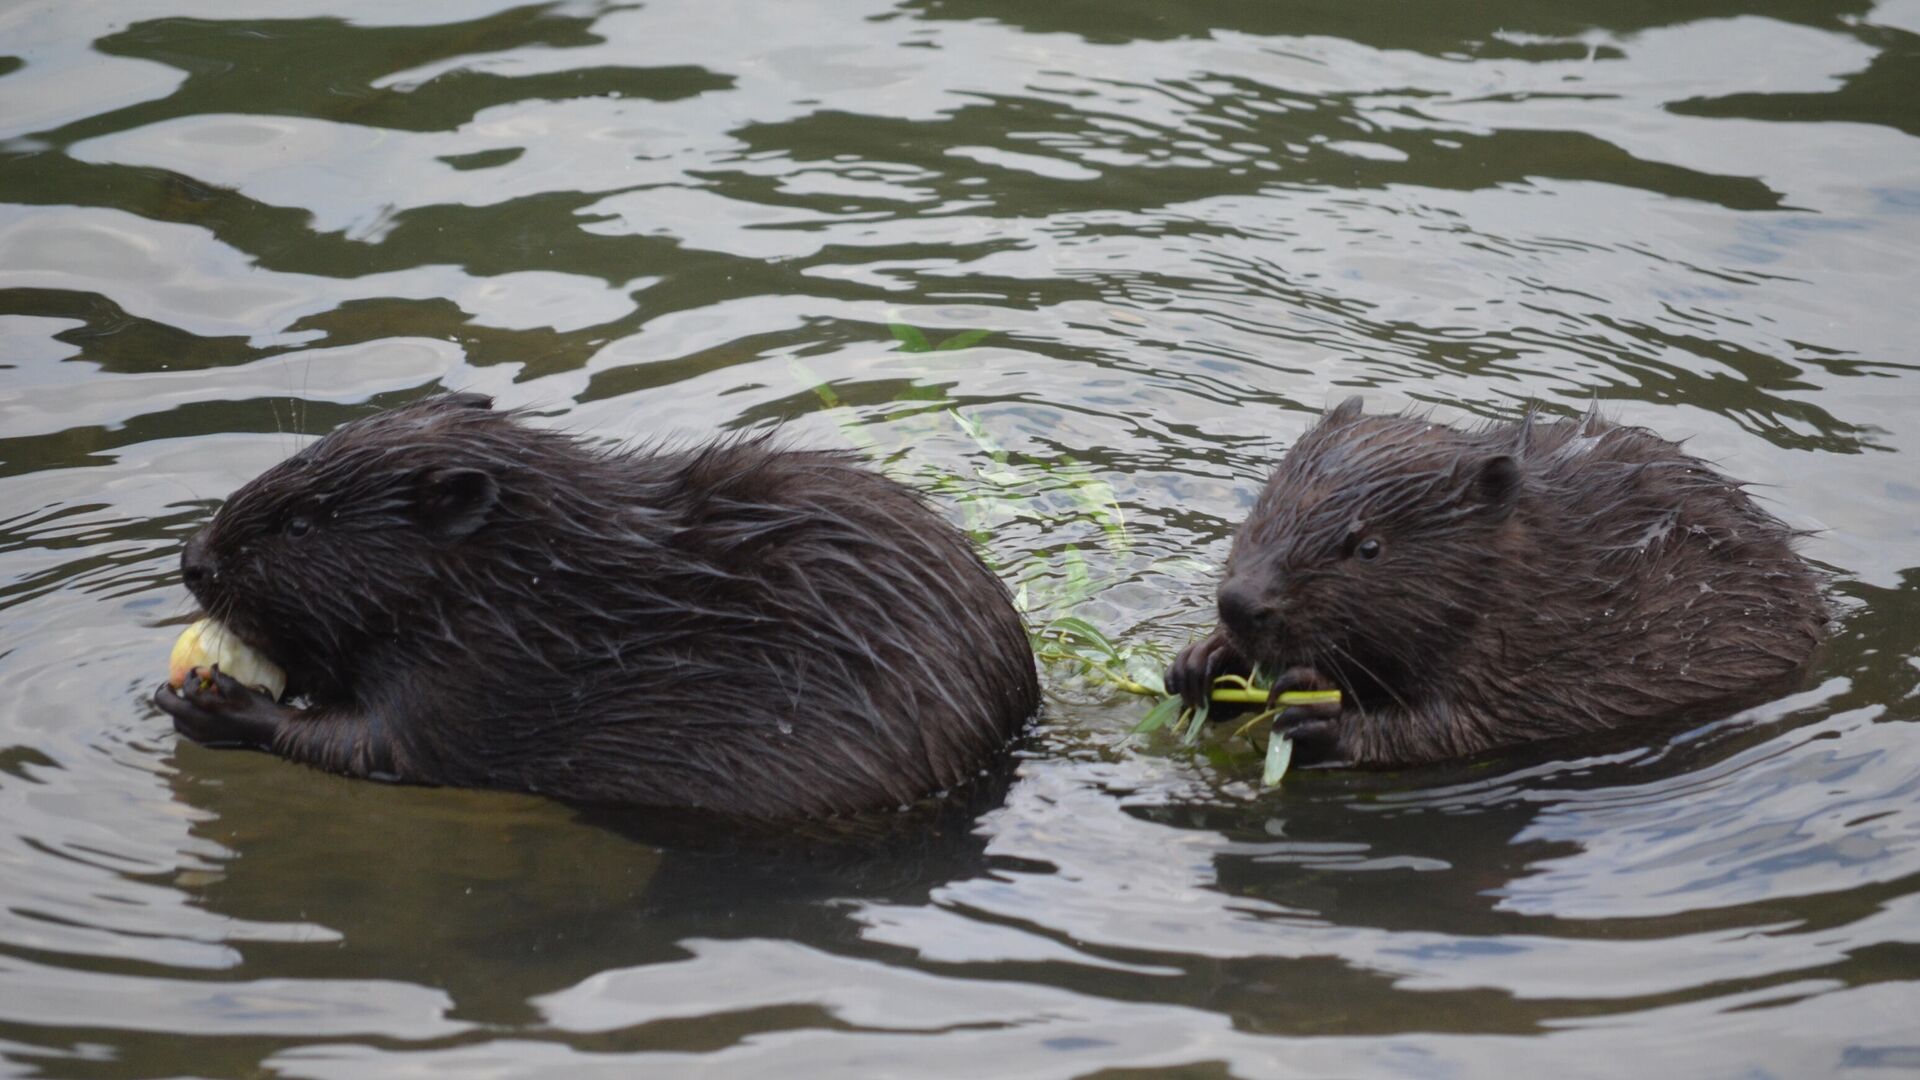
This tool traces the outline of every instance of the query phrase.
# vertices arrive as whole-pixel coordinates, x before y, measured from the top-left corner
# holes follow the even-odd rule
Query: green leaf
[[[1145,734],[1159,729],[1178,716],[1182,708],[1180,699],[1169,697],[1156,703],[1132,730],[1130,734]]]
[[[1192,712],[1192,720],[1184,735],[1183,742],[1190,746],[1196,744],[1207,725],[1208,716],[1210,709],[1209,703],[1204,703]]]
[[[889,323],[888,327],[893,337],[902,343],[902,351],[915,353],[932,351],[932,347],[919,329],[905,323]]]
[[[994,440],[983,424],[965,415],[953,408],[947,408],[947,413],[977,445],[982,451],[987,454],[999,465],[1006,466],[1009,460],[1009,452]]]
[[[1157,667],[1150,667],[1137,661],[1128,667],[1127,676],[1130,680],[1147,688],[1157,695],[1165,696],[1168,692],[1165,687],[1163,671]]]
[[[1074,475],[1066,473],[1064,465],[1055,472],[1062,474],[1068,486],[1069,494],[1080,508],[1096,522],[1108,539],[1108,547],[1114,554],[1124,556],[1130,551],[1131,545],[1126,529],[1124,514],[1112,486],[1105,481],[1089,475]]]
[[[1117,646],[1097,628],[1083,619],[1069,616],[1054,620],[1049,626],[1050,631],[1075,637],[1117,660],[1121,658]]]
[[[866,431],[851,410],[842,410],[844,403],[834,391],[828,382],[803,363],[790,359],[788,363],[790,373],[817,396],[823,406],[835,414],[833,418],[849,443],[870,456],[878,453],[878,444]]]
[[[1095,588],[1085,557],[1077,548],[1067,549],[1064,557],[1065,567],[1065,581],[1062,591],[1062,603],[1066,606],[1076,606],[1091,596]]]
[[[1275,731],[1270,736],[1265,756],[1262,775],[1262,786],[1268,788],[1277,786],[1287,771],[1291,760],[1293,748],[1291,739],[1283,732]]]
[[[961,496],[953,499],[953,504],[961,510],[965,523],[965,531],[979,542],[984,543],[992,538],[990,527],[995,509],[990,499],[977,496]]]
[[[789,358],[788,363],[789,370],[795,379],[813,391],[820,399],[824,406],[831,409],[839,407],[841,402],[828,383],[816,372],[799,360]]]
[[[954,335],[941,342],[937,347],[937,351],[946,351],[964,349],[976,344],[991,335],[994,331],[982,328],[970,330]]]

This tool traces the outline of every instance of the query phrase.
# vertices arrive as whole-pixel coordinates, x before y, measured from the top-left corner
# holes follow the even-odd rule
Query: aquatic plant
[[[1118,691],[1157,699],[1126,737],[1131,740],[1166,728],[1186,748],[1199,744],[1213,704],[1260,706],[1230,737],[1264,745],[1263,783],[1270,787],[1284,774],[1292,746],[1284,736],[1273,736],[1273,721],[1285,707],[1339,700],[1337,691],[1294,691],[1271,698],[1261,679],[1227,675],[1217,680],[1207,705],[1191,710],[1165,689],[1166,651],[1150,642],[1118,644],[1076,611],[1118,580],[1113,575],[1097,576],[1087,552],[1077,545],[1063,547],[1050,559],[1030,559],[1025,565],[1005,566],[996,559],[990,542],[997,528],[1025,519],[1057,533],[1075,525],[1095,527],[1100,562],[1117,563],[1133,551],[1125,516],[1113,488],[1085,463],[1064,456],[1045,460],[1008,451],[979,420],[948,406],[892,418],[889,425],[910,443],[935,435],[940,427],[965,433],[986,463],[965,476],[925,461],[908,467],[906,450],[885,454],[874,436],[825,380],[796,360],[789,368],[833,415],[847,440],[900,479],[937,494],[960,512],[963,525],[995,570],[1014,583],[1015,603],[1025,619],[1038,662],[1057,673]],[[902,353],[953,351],[977,345],[992,335],[991,329],[967,329],[933,343],[925,331],[899,321],[887,324]],[[939,402],[942,394],[933,387],[917,387],[894,398],[898,402]],[[1048,498],[1062,496],[1068,504],[1064,512],[1048,510]],[[1164,562],[1205,566],[1188,557]]]

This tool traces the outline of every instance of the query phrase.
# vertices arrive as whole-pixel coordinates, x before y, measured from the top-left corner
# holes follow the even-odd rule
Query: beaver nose
[[[1258,638],[1271,631],[1280,621],[1278,608],[1267,600],[1258,589],[1241,580],[1231,578],[1222,582],[1217,594],[1218,609],[1221,621],[1233,633],[1244,640]]]
[[[217,577],[217,564],[209,552],[202,532],[190,539],[183,552],[181,565],[183,581],[189,589],[197,594],[203,589],[212,585]]]

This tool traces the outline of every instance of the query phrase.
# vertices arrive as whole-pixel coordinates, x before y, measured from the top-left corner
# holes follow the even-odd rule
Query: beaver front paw
[[[173,718],[176,732],[195,742],[213,747],[271,748],[280,723],[292,712],[265,694],[242,684],[215,666],[195,669],[186,676],[179,690],[164,684],[155,692],[154,703]]]
[[[1314,668],[1305,666],[1294,666],[1281,673],[1269,687],[1268,707],[1278,706],[1281,694],[1299,691],[1303,692],[1337,690],[1337,685]],[[1321,706],[1296,706],[1296,708],[1321,708]],[[1337,713],[1340,703],[1333,703],[1333,710]]]
[[[1341,748],[1340,727],[1338,720],[1289,718],[1289,714],[1317,707],[1311,706],[1297,706],[1284,711],[1275,721],[1275,734],[1284,734],[1293,744],[1291,763],[1297,766],[1339,765],[1348,763],[1349,755]]]
[[[1217,629],[1207,637],[1188,645],[1176,657],[1165,676],[1165,686],[1169,693],[1179,695],[1187,707],[1197,709],[1209,700],[1215,678],[1227,673],[1247,674],[1251,668],[1227,639],[1224,630]]]
[[[1345,760],[1340,747],[1340,717],[1343,707],[1342,701],[1290,706],[1280,711],[1274,720],[1274,732],[1285,734],[1294,744],[1293,761],[1302,765],[1325,764]],[[1293,667],[1282,673],[1270,687],[1269,706],[1277,705],[1281,694],[1294,691],[1318,691],[1338,689],[1332,681],[1312,667]]]

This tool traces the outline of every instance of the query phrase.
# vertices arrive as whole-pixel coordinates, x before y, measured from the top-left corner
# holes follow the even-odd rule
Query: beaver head
[[[1273,670],[1299,665],[1317,668],[1364,701],[1382,694],[1404,696],[1436,665],[1444,665],[1473,634],[1523,535],[1515,517],[1528,492],[1520,457],[1526,425],[1495,435],[1462,431],[1412,416],[1367,416],[1353,397],[1327,413],[1284,457],[1237,534],[1217,596],[1221,622],[1240,654]]]
[[[205,610],[288,670],[293,686],[318,698],[338,696],[371,641],[394,638],[416,617],[418,601],[448,559],[461,557],[503,512],[503,481],[509,478],[522,499],[539,482],[539,461],[526,455],[531,441],[509,414],[493,412],[486,396],[461,394],[432,398],[344,425],[241,487],[188,544],[181,559],[184,582]]]

